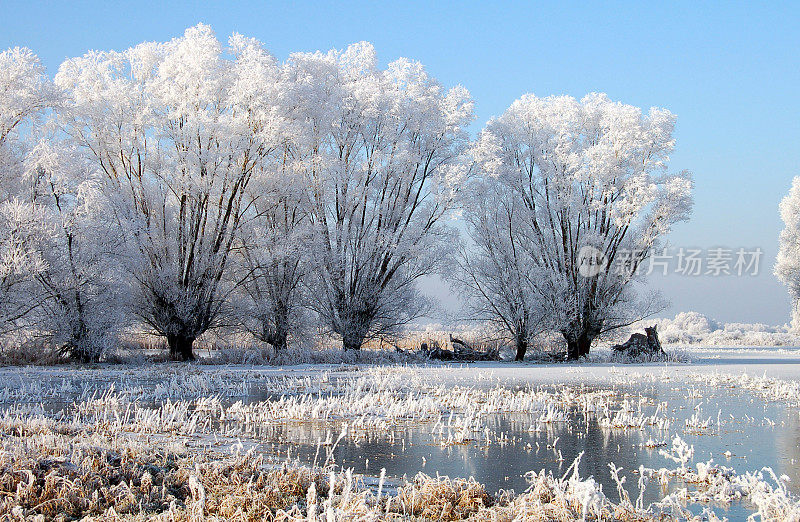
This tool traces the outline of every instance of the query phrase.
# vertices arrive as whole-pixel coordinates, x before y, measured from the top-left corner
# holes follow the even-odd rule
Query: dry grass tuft
[[[204,456],[177,453],[163,448],[146,448],[130,441],[123,443],[97,436],[66,437],[43,432],[9,437],[0,453],[0,520],[31,520],[39,516],[47,520],[67,520],[71,519],[104,520],[115,517],[133,520],[142,520],[160,516],[173,520],[273,520],[303,503],[312,485],[316,491],[342,491],[345,484],[339,483],[332,489],[328,487],[329,477],[323,470],[295,465],[267,466],[261,457],[249,455],[217,460]]]
[[[395,513],[432,520],[463,520],[474,516],[482,510],[491,507],[495,502],[494,498],[485,491],[485,487],[477,482],[473,478],[452,480],[447,477],[432,478],[420,472],[412,482],[400,488],[396,497],[390,500],[390,510]]]
[[[44,366],[51,366],[70,363],[69,359],[64,353],[43,342],[32,340],[28,340],[24,342],[14,342],[7,339],[0,339],[0,366],[25,366],[29,365]]]

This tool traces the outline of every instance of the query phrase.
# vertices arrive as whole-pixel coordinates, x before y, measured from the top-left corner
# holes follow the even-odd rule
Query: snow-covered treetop
[[[51,106],[56,97],[56,92],[46,75],[45,69],[38,58],[30,49],[16,47],[0,53],[0,116],[0,144],[4,141],[9,133],[27,118],[36,114]]]
[[[28,49],[16,47],[0,53],[0,200],[21,191],[21,179],[24,169],[24,161],[27,145],[24,140],[26,124],[33,122],[48,109],[53,107],[58,103],[59,97],[57,91],[47,76],[44,68],[35,54]]]
[[[436,80],[430,77],[419,62],[401,58],[389,64],[385,70],[379,69],[374,47],[368,41],[350,45],[346,50],[291,54],[283,68],[283,80],[280,88],[286,115],[296,127],[293,138],[315,141],[322,138],[331,147],[353,146],[354,159],[366,160],[362,164],[352,163],[363,169],[380,166],[390,169],[428,163],[430,175],[439,168],[437,181],[447,185],[454,185],[461,181],[464,170],[454,168],[450,160],[464,149],[468,140],[465,127],[471,121],[473,104],[467,90],[459,86],[446,91]],[[426,156],[432,150],[434,155]]]
[[[639,246],[648,248],[657,237],[666,233],[675,221],[687,218],[692,208],[691,180],[685,173],[673,176],[666,174],[666,165],[674,146],[673,131],[675,116],[665,109],[653,108],[646,114],[636,107],[612,101],[604,94],[591,93],[579,101],[569,96],[553,96],[542,98],[529,94],[515,101],[503,115],[492,120],[480,136],[474,151],[483,171],[510,184],[529,184],[532,190],[556,203],[555,209],[564,210],[578,229],[585,228],[584,240],[589,244],[603,239],[591,236],[596,233],[605,236],[604,227],[611,226],[620,229],[637,225],[639,229],[628,237],[637,236]],[[578,220],[578,209],[598,210],[597,219]]]

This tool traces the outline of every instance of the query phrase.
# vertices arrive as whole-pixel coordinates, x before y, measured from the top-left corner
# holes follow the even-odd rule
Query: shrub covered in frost
[[[684,344],[718,346],[797,346],[800,342],[800,336],[791,332],[787,325],[779,326],[771,326],[760,323],[720,323],[702,314],[695,312],[680,312],[672,319],[651,319],[642,321],[632,326],[631,331],[640,331],[646,326],[657,324],[660,341],[664,344]]]

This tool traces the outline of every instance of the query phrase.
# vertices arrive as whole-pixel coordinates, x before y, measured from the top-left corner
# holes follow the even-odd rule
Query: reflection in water
[[[778,464],[777,469],[780,469],[780,473],[786,474],[790,479],[790,488],[796,492],[800,491],[800,411],[796,410],[790,410],[785,413],[785,423],[775,427],[775,446],[778,453]],[[773,418],[777,423],[779,419]]]

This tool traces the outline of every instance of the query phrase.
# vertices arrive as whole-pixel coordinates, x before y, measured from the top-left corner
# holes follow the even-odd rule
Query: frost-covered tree
[[[104,350],[116,340],[115,332],[122,321],[119,312],[123,294],[120,274],[111,254],[122,244],[122,237],[112,221],[107,218],[105,200],[99,192],[100,182],[97,171],[78,150],[53,136],[48,136],[33,147],[26,163],[27,178],[30,182],[34,203],[41,213],[39,217],[47,232],[39,236],[37,252],[46,265],[36,272],[34,292],[38,306],[32,313],[36,332],[46,337],[50,344],[72,358],[84,362],[98,361]]]
[[[288,116],[296,124],[295,167],[306,180],[309,215],[314,233],[312,278],[308,281],[313,299],[311,306],[330,329],[343,339],[344,349],[359,349],[366,339],[391,332],[424,312],[426,306],[415,283],[422,276],[435,270],[446,253],[440,242],[450,237],[451,231],[443,224],[454,201],[454,192],[467,171],[460,158],[468,140],[463,127],[470,121],[472,106],[468,92],[460,86],[446,91],[416,62],[402,58],[379,70],[372,45],[360,42],[343,51],[292,55],[284,70]]]
[[[795,177],[788,195],[780,202],[780,214],[786,226],[780,235],[780,245],[774,270],[776,277],[787,287],[791,301],[791,325],[794,330],[800,331],[800,177]]]
[[[245,298],[240,308],[241,324],[259,340],[270,344],[277,350],[286,350],[290,336],[297,337],[305,323],[305,312],[301,284],[307,273],[310,235],[305,189],[291,167],[292,160],[290,147],[285,145],[273,161],[265,162],[257,181],[251,185],[252,199],[249,206],[248,220],[242,228],[242,239],[238,258],[240,262],[241,284]]]
[[[87,152],[104,175],[103,191],[109,197],[110,216],[126,234],[129,247],[118,256],[133,280],[133,311],[154,331],[167,339],[173,359],[193,359],[192,344],[198,336],[227,322],[227,297],[232,287],[226,276],[243,213],[244,196],[256,168],[273,147],[268,94],[276,66],[272,57],[256,42],[234,34],[225,49],[208,26],[200,25],[187,30],[183,36],[165,43],[145,43],[122,52],[92,52],[64,63],[56,76],[56,84],[65,90],[70,99],[61,117],[66,131]]]
[[[29,49],[13,48],[0,53],[0,333],[19,325],[19,321],[27,317],[39,304],[34,295],[30,293],[34,278],[46,265],[40,254],[39,246],[42,238],[48,231],[42,220],[41,212],[33,205],[31,192],[24,179],[24,166],[31,147],[30,133],[32,124],[38,121],[45,110],[54,106],[58,100],[57,92],[47,77],[39,60]]]
[[[535,289],[530,279],[533,262],[531,245],[527,243],[528,235],[519,232],[525,225],[518,221],[527,215],[514,194],[508,191],[508,187],[493,180],[476,179],[471,188],[463,193],[464,216],[470,238],[470,245],[462,251],[458,258],[459,269],[451,271],[450,277],[456,284],[475,319],[487,321],[512,342],[515,349],[515,360],[523,361],[531,339],[544,331],[547,323],[542,316],[543,309],[537,302]]]
[[[540,98],[529,94],[519,99],[501,116],[489,122],[473,150],[484,183],[496,184],[506,209],[513,209],[514,218],[507,219],[508,212],[498,212],[497,234],[486,238],[494,248],[505,249],[508,235],[512,233],[525,251],[527,266],[520,270],[551,329],[564,335],[570,359],[588,354],[592,341],[602,333],[624,326],[653,312],[653,302],[639,299],[633,285],[639,277],[637,269],[675,222],[688,218],[691,207],[691,181],[687,174],[669,175],[665,172],[669,154],[674,146],[673,134],[674,116],[666,110],[653,108],[645,115],[638,108],[610,101],[604,94],[590,94],[579,101],[567,96]],[[598,264],[584,271],[587,251]]]

